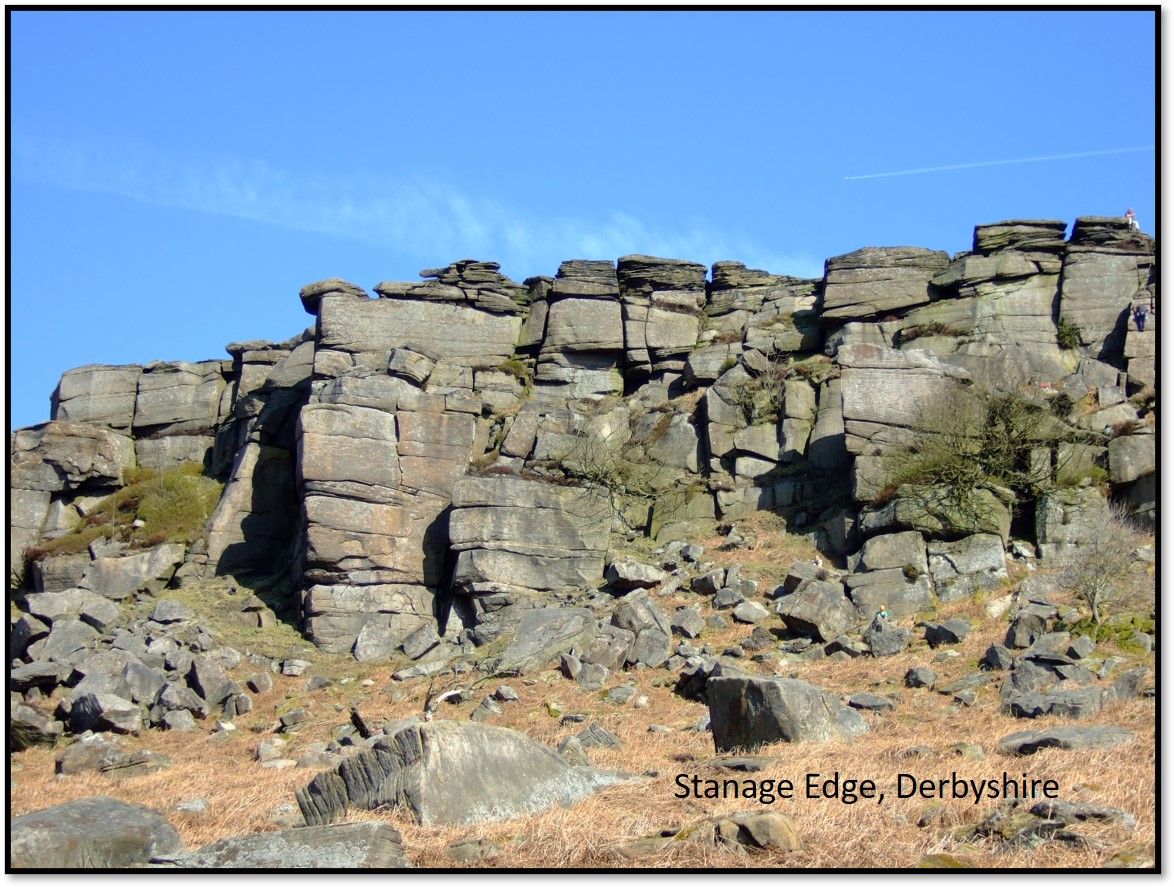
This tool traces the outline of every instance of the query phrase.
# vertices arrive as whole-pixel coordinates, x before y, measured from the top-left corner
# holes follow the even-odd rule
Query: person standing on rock
[[[1125,217],[1131,231],[1139,231],[1139,226],[1136,217],[1132,208],[1128,208]]]
[[[1145,332],[1145,326],[1148,315],[1148,308],[1143,304],[1138,306],[1134,309],[1133,316],[1138,332]]]

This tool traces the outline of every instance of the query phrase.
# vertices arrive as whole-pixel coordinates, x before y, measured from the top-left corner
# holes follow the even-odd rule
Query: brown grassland
[[[494,867],[515,868],[913,868],[927,854],[946,853],[972,868],[1098,868],[1120,854],[1155,856],[1155,704],[1152,698],[1113,703],[1085,723],[1122,725],[1138,734],[1134,743],[1103,751],[1047,750],[1025,758],[1005,757],[994,749],[999,739],[1016,731],[1073,724],[1059,719],[1017,720],[1001,713],[996,688],[985,687],[971,708],[930,690],[905,688],[902,676],[914,666],[932,666],[943,682],[973,671],[989,644],[1002,641],[1007,618],[990,619],[981,599],[941,607],[936,618],[963,616],[979,624],[950,660],[938,661],[922,640],[899,656],[777,665],[743,660],[747,668],[799,678],[842,695],[868,690],[895,699],[896,712],[866,716],[872,731],[851,744],[775,745],[755,752],[778,760],[754,778],[792,779],[797,797],[767,806],[754,801],[677,799],[675,777],[746,778],[705,765],[716,756],[711,734],[687,729],[706,713],[706,707],[673,694],[673,675],[660,668],[614,676],[608,686],[633,681],[649,704],[615,706],[551,670],[485,682],[472,702],[442,706],[437,717],[465,719],[483,696],[508,683],[520,696],[489,722],[521,731],[550,746],[596,721],[620,737],[623,748],[589,750],[595,765],[647,776],[601,791],[577,805],[507,822],[466,827],[419,827],[401,810],[351,811],[350,821],[382,819],[400,830],[411,864],[426,868]],[[254,760],[257,743],[274,735],[280,713],[301,705],[312,718],[290,736],[285,756],[296,759],[306,744],[331,740],[352,706],[374,722],[421,713],[428,680],[397,683],[389,678],[397,663],[365,664],[311,652],[312,668],[302,677],[275,676],[271,692],[255,695],[253,712],[235,719],[236,730],[223,742],[211,739],[215,721],[202,721],[193,733],[148,731],[119,739],[126,750],[149,749],[170,757],[174,765],[155,774],[115,782],[97,773],[54,776],[55,749],[37,748],[12,755],[10,766],[10,813],[16,816],[85,796],[104,795],[164,810],[190,850],[228,836],[275,830],[274,813],[297,811],[293,792],[313,778],[315,769],[264,769]],[[1035,849],[1003,846],[991,840],[964,841],[956,831],[980,821],[1000,804],[996,801],[897,799],[894,786],[898,772],[924,778],[1001,779],[1003,772],[1059,782],[1061,800],[1122,807],[1138,819],[1136,828],[1082,823],[1076,830],[1103,843],[1103,850],[1049,842]],[[633,857],[625,853],[626,842],[717,814],[768,809],[788,814],[805,846],[794,852],[754,850],[682,840],[655,854]],[[766,516],[741,524],[758,535],[751,551],[719,552],[720,537],[703,539],[707,558],[718,563],[742,563],[750,577],[780,582],[793,558],[812,556],[805,544],[782,535]],[[850,804],[803,797],[804,774],[837,772],[844,778],[872,778],[886,794],[885,801]],[[500,844],[501,852],[477,863],[457,864],[445,852],[453,842],[481,838]],[[699,639],[720,651],[749,635],[750,626],[734,626]],[[1096,652],[1125,660],[1118,670],[1153,662],[1153,655],[1118,649],[1109,641]],[[305,651],[308,646],[290,626],[269,629],[268,643]],[[547,712],[549,701],[590,718],[586,723],[566,723]],[[667,613],[697,600],[690,594],[657,599]],[[334,683],[313,693],[302,689],[311,674],[326,674]],[[207,801],[206,813],[179,813],[176,804],[198,798]],[[985,756],[977,760],[959,754],[960,744],[978,745]],[[257,669],[245,660],[233,673],[241,681]],[[912,746],[929,746],[932,755],[908,756]],[[653,724],[671,727],[670,733],[648,732]]]

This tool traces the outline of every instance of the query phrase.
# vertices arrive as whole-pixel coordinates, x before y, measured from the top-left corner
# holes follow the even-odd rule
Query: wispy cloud
[[[877,173],[863,175],[845,176],[844,180],[854,180],[913,175],[936,172],[1004,165],[1093,157],[1155,150],[1155,145],[1119,148],[1012,159],[991,160]]]
[[[616,211],[599,218],[562,216],[540,209],[522,209],[485,195],[465,193],[448,183],[403,176],[319,172],[307,175],[279,168],[263,160],[195,155],[171,156],[143,143],[96,138],[66,140],[13,133],[12,171],[14,178],[65,189],[115,194],[149,204],[222,215],[285,228],[392,247],[432,265],[464,257],[493,258],[513,277],[555,272],[551,263],[570,258],[613,258],[635,252],[706,262],[729,258],[777,273],[816,277],[822,273],[822,259],[767,248],[737,232],[721,231],[703,223],[667,227]]]

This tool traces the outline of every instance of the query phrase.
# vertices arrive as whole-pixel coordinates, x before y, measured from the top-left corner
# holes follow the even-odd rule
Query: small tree
[[[1099,629],[1109,608],[1120,608],[1152,606],[1154,595],[1154,577],[1147,571],[1145,563],[1135,558],[1134,551],[1148,541],[1148,536],[1130,516],[1127,508],[1120,504],[1114,504],[1104,511],[1092,540],[1075,547],[1065,558],[1064,567],[1059,579],[1061,586],[1073,592],[1090,608],[1092,616]]]

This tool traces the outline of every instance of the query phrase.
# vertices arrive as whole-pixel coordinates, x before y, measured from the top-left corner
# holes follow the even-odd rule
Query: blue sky
[[[1156,217],[1155,17],[1151,12],[1051,11],[468,12],[90,12],[10,11],[10,391],[13,428],[47,420],[50,394],[63,370],[86,364],[223,358],[228,341],[289,338],[311,323],[296,297],[304,283],[336,275],[369,289],[382,280],[417,280],[419,271],[464,258],[498,261],[513,280],[555,272],[561,260],[647,253],[710,264],[727,258],[785,275],[820,276],[824,259],[865,246],[912,245],[958,252],[969,248],[974,225],[1008,219],[1120,215],[1130,205],[1150,233]]]

